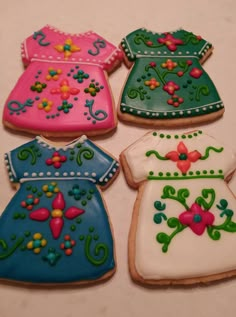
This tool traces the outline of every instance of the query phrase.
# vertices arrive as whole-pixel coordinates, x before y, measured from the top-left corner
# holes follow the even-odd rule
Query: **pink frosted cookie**
[[[77,136],[83,134],[92,135],[103,134],[115,128],[117,123],[111,91],[107,79],[107,74],[116,68],[122,60],[122,54],[120,50],[97,34],[93,32],[88,32],[81,34],[72,34],[66,33],[47,25],[29,37],[23,42],[21,50],[23,62],[27,67],[10,94],[5,104],[3,118],[4,125],[10,128],[48,136]]]
[[[184,134],[169,134],[157,132],[150,132],[134,143],[121,153],[121,162],[128,184],[132,187],[138,189],[138,195],[135,203],[129,239],[129,266],[132,278],[138,282],[146,284],[189,284],[216,280],[236,275],[236,257],[234,252],[236,235],[236,202],[235,197],[227,185],[236,167],[236,156],[231,150],[219,143],[213,138],[199,131],[195,131]]]

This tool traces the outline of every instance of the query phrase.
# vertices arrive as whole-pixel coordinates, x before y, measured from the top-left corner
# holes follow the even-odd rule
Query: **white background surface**
[[[235,137],[236,131],[236,0],[169,0],[165,1],[153,0],[144,1],[124,0],[115,1],[101,0],[73,0],[69,1],[53,0],[0,0],[0,105],[2,114],[4,102],[23,70],[20,54],[20,44],[25,38],[45,25],[50,24],[67,32],[77,33],[93,30],[117,46],[123,37],[136,28],[145,27],[157,32],[173,30],[182,27],[212,42],[215,48],[213,53],[204,66],[215,84],[224,102],[226,110],[223,118],[215,122],[201,127],[206,132],[236,149]],[[126,317],[153,316],[167,317],[178,316],[204,317],[236,316],[236,279],[215,283],[208,286],[178,287],[162,287],[151,289],[138,286],[132,282],[129,276],[127,262],[127,240],[133,205],[137,193],[128,187],[121,172],[120,175],[113,185],[104,193],[113,225],[116,245],[117,261],[117,273],[107,282],[93,287],[50,289],[31,288],[0,284],[0,317],[28,317],[59,316],[57,317],[92,316]],[[4,153],[32,139],[30,135],[6,130],[0,124],[0,214],[14,194],[8,179],[3,158]],[[107,137],[101,137],[95,141],[117,157],[122,150],[144,134],[147,130],[119,123],[118,127],[114,134]],[[110,76],[110,82],[116,103],[127,74],[127,70],[124,65]],[[236,180],[231,181],[231,188],[236,194]],[[236,248],[232,245],[232,252],[236,252]]]

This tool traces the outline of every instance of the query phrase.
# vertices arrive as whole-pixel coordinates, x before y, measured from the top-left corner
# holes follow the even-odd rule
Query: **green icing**
[[[122,113],[127,113],[134,116],[151,119],[175,119],[199,116],[212,113],[220,110],[224,107],[215,87],[210,78],[200,65],[199,59],[211,48],[211,44],[189,32],[182,30],[175,32],[170,35],[176,40],[180,40],[182,44],[175,44],[175,50],[167,45],[159,43],[158,39],[165,39],[166,34],[157,34],[140,29],[130,34],[122,41],[121,45],[129,60],[135,62],[129,76],[122,94],[120,109]],[[168,60],[171,60],[169,67]]]

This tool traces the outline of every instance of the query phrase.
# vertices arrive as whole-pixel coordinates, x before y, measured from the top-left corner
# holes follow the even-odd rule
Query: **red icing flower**
[[[156,67],[156,63],[154,62],[150,62],[149,64],[152,68]]]
[[[184,102],[184,99],[178,96],[178,95],[173,95],[169,100],[168,98],[167,102],[170,106],[171,105],[175,107],[178,107],[180,104]]]
[[[188,152],[188,150],[184,143],[182,141],[178,143],[177,150],[178,151],[171,151],[167,153],[165,157],[175,162],[177,162],[177,166],[181,171],[182,173],[186,173],[189,169],[191,165],[191,163],[195,162],[199,159],[201,158],[201,154],[196,150],[192,151],[193,152]]]
[[[172,34],[168,33],[166,33],[165,36],[165,38],[159,38],[158,41],[159,43],[164,44],[165,44],[170,51],[176,51],[177,47],[177,45],[181,45],[185,43],[180,39],[178,39],[174,38]]]
[[[153,90],[160,86],[160,84],[155,78],[151,78],[151,79],[144,82],[145,85],[148,86],[149,86],[150,90]]]
[[[172,61],[171,59],[167,59],[166,62],[161,64],[162,69],[163,68],[166,68],[171,71],[172,70],[177,66],[177,63]]]
[[[65,79],[60,82],[60,87],[58,88],[52,88],[50,92],[53,94],[60,94],[62,100],[66,100],[69,99],[70,95],[75,95],[79,93],[80,91],[79,89],[75,88],[69,86],[69,83],[67,79]]]
[[[202,70],[197,68],[193,68],[190,72],[189,74],[191,74],[189,75],[197,79],[200,78],[203,73],[203,71]]]
[[[32,195],[28,195],[26,200],[21,202],[21,205],[22,207],[27,209],[28,210],[32,210],[34,205],[38,204],[40,200],[38,199],[40,198],[36,198]]]
[[[214,215],[209,211],[206,211],[202,210],[201,206],[196,203],[194,203],[189,210],[184,212],[179,215],[179,220],[181,224],[189,226],[192,231],[196,234],[201,236],[204,232],[206,227],[212,225],[215,219]]]
[[[147,40],[146,45],[151,46],[153,45],[153,42],[152,41],[148,41]]]
[[[60,244],[60,248],[64,251],[67,256],[70,256],[73,252],[72,248],[74,247],[76,243],[74,239],[73,241],[70,236],[71,235],[66,235],[65,234],[64,239],[65,242]]]
[[[52,234],[55,239],[59,238],[60,235],[64,225],[64,218],[71,220],[77,217],[85,212],[85,211],[74,206],[69,207],[65,212],[63,211],[65,208],[65,202],[63,194],[59,192],[52,202],[52,206],[53,210],[51,211],[46,208],[40,208],[36,210],[31,212],[29,215],[30,219],[42,222],[47,220],[51,217],[49,224]]]
[[[66,162],[67,158],[66,156],[63,156],[58,153],[59,152],[54,152],[52,156],[53,157],[46,160],[46,164],[50,166],[51,165],[53,165],[56,169],[57,167],[57,169],[61,167],[62,163]]]
[[[163,90],[167,92],[168,94],[172,95],[176,92],[175,91],[180,89],[180,88],[175,82],[171,81],[168,82],[164,85]]]

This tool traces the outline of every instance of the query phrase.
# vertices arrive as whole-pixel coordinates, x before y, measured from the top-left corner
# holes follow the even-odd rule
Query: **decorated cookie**
[[[0,279],[16,281],[27,283],[52,284],[77,283],[88,283],[108,278],[115,272],[115,264],[114,243],[105,204],[100,191],[110,185],[117,175],[119,170],[119,164],[115,159],[98,147],[84,136],[78,139],[62,147],[56,147],[41,137],[37,137],[32,141],[6,154],[5,158],[10,180],[13,184],[20,184],[19,189],[4,211],[0,219],[0,241],[1,245],[0,260]]]
[[[138,196],[135,203],[129,238],[129,265],[132,278],[137,282],[149,284],[188,284],[200,282],[206,282],[236,275],[236,257],[233,251],[235,247],[236,235],[236,202],[235,197],[226,184],[232,176],[236,166],[236,155],[213,138],[199,131],[195,131],[184,134],[169,134],[157,132],[149,133],[123,151],[121,155],[121,161],[128,184],[134,188],[138,188]]]
[[[205,61],[212,51],[212,45],[201,37],[181,29],[174,32],[158,33],[152,32],[145,29],[138,29],[125,37],[122,41],[121,46],[126,56],[126,63],[128,67],[132,67],[122,93],[118,112],[120,119],[125,121],[159,127],[174,127],[206,122],[219,118],[224,113],[224,107],[222,102],[213,83],[201,65]]]
[[[113,99],[106,75],[116,68],[122,60],[122,52],[113,45],[94,32],[89,32],[81,34],[71,34],[62,32],[50,26],[46,26],[34,33],[23,42],[21,49],[22,60],[27,67],[10,94],[5,104],[3,116],[3,123],[10,128],[48,136],[78,136],[84,133],[88,135],[103,134],[115,128],[117,121],[114,110]]]

